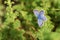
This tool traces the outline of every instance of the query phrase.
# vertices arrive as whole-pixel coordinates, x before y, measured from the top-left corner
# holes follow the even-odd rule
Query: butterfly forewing
[[[42,10],[38,13],[41,15],[43,15],[45,13],[44,10]]]
[[[39,13],[38,19],[40,19],[44,21],[46,20],[46,18],[44,14],[44,10],[41,10]]]
[[[35,10],[33,11],[35,16],[38,17],[39,13],[38,10]]]

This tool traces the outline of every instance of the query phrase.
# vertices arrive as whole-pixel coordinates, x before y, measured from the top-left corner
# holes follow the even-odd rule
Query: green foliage
[[[0,0],[0,40],[60,40],[60,0]],[[42,9],[46,10],[45,11],[45,16],[47,17],[47,21],[45,22],[44,23],[42,27],[39,27],[37,23],[37,19],[34,14],[33,11],[34,9],[35,11],[35,9],[40,11]]]

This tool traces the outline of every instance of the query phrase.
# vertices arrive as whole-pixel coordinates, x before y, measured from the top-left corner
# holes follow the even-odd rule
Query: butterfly
[[[42,26],[44,22],[44,20],[45,22],[47,18],[46,17],[44,14],[44,10],[41,10],[40,12],[37,10],[33,10],[34,15],[37,17],[37,21],[39,26]]]

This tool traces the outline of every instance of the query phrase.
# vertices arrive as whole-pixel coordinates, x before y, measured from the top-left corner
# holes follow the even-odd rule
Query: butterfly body
[[[39,14],[38,19],[40,19],[44,21],[46,20],[46,17],[44,15],[40,15]]]
[[[38,21],[38,25],[41,26],[42,26],[44,21],[46,20],[46,17],[44,15],[44,10],[41,10],[39,13],[38,10],[35,10],[33,11],[38,20],[36,21]]]

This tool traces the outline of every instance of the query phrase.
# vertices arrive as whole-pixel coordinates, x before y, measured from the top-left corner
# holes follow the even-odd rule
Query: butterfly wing
[[[43,15],[42,14],[41,18],[44,22],[45,21],[48,19]]]
[[[43,16],[42,19],[44,21],[48,20],[47,19],[46,16]]]
[[[45,14],[44,13],[44,10],[42,10],[38,13],[41,15]]]
[[[41,26],[43,25],[43,21],[40,19],[38,19],[38,25]]]
[[[38,10],[35,10],[33,11],[35,16],[38,17],[39,13]]]
[[[40,19],[44,21],[47,19],[44,15],[44,11],[42,9],[39,13],[38,19]]]

